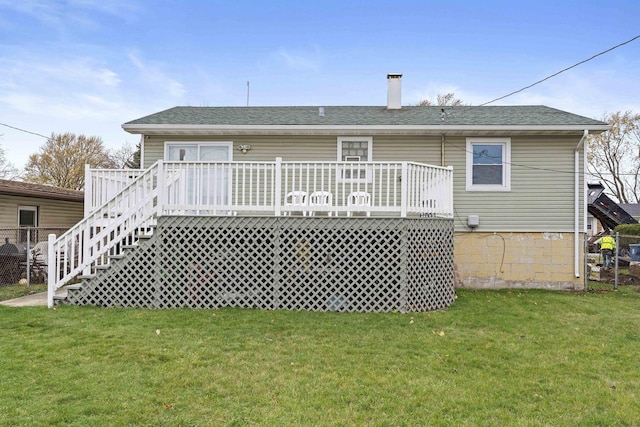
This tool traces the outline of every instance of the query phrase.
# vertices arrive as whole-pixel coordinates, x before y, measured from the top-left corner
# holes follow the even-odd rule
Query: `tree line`
[[[31,154],[23,171],[18,170],[6,157],[5,151],[0,146],[0,179],[21,179],[26,182],[41,184],[50,184],[57,187],[78,190],[84,189],[85,164],[89,164],[92,168],[119,169],[129,168],[136,169],[140,167],[140,144],[134,149],[129,143],[118,149],[110,150],[105,147],[101,137],[94,136],[76,135],[72,133],[57,134],[53,133],[39,149],[37,153]]]

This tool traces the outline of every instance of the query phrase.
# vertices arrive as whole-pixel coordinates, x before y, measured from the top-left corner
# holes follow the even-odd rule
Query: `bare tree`
[[[121,148],[109,151],[109,156],[113,162],[116,168],[120,169],[131,168],[138,168],[136,167],[132,167],[136,153],[136,151],[130,144],[126,143]]]
[[[25,170],[24,181],[43,184],[50,184],[60,187],[79,190],[83,189],[85,174],[84,169],[86,163],[95,168],[115,168],[116,164],[110,157],[100,137],[95,136],[89,137],[82,135],[77,136],[71,133],[53,134],[40,149],[39,153],[30,155]]]
[[[420,101],[416,106],[458,106],[467,105],[461,100],[455,97],[455,93],[449,93],[445,94],[438,94],[436,100],[434,101],[427,99]]]
[[[140,169],[142,168],[141,161],[141,143],[136,144],[136,149],[129,161],[127,162],[125,166],[126,168],[135,169]]]
[[[614,113],[606,115],[603,120],[611,126],[610,130],[597,135],[590,135],[588,141],[587,161],[588,165],[588,173],[602,182],[612,195],[616,197],[621,203],[640,203],[640,197],[640,115],[629,111],[623,113],[619,111]]]
[[[20,177],[20,172],[11,162],[7,160],[6,155],[4,149],[0,146],[0,179],[4,179],[11,180],[16,179]]]

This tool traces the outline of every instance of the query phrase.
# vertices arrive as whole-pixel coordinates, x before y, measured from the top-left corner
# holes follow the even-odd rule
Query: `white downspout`
[[[145,170],[146,169],[144,166],[144,154],[145,150],[144,149],[144,140],[145,138],[144,134],[141,134],[140,139],[140,160],[139,169]]]
[[[583,147],[589,132],[585,129],[581,138],[574,152],[574,202],[574,210],[575,214],[574,221],[574,269],[575,277],[578,278],[581,276],[580,260],[580,250],[582,243],[580,240],[580,189],[584,194],[585,190],[584,182],[580,186],[580,151]],[[583,181],[587,178],[583,177]]]

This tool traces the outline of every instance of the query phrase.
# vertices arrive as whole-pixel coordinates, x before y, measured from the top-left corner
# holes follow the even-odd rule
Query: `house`
[[[77,229],[98,237],[96,243],[134,223],[146,241],[132,254],[115,253],[105,260],[92,242],[90,249],[79,237],[53,243],[60,262],[69,262],[54,288],[67,282],[67,277],[83,270],[89,283],[73,293],[74,303],[126,305],[136,299],[136,306],[209,306],[234,305],[273,308],[367,311],[407,310],[418,311],[445,307],[453,302],[453,285],[477,288],[526,287],[557,289],[583,289],[582,244],[586,226],[584,155],[586,135],[609,129],[605,123],[544,106],[506,106],[406,107],[401,105],[401,74],[388,74],[387,106],[217,107],[175,107],[123,124],[125,131],[141,135],[142,169],[134,180],[89,170],[90,214]],[[62,256],[63,248],[78,244],[75,258],[89,260],[75,263]],[[135,289],[117,288],[121,281],[148,283]],[[102,251],[120,248],[117,239],[104,243]],[[270,283],[264,287],[242,288],[243,283]],[[108,275],[110,286],[100,285],[97,277]],[[116,262],[97,275],[94,268]]]
[[[61,234],[84,217],[84,197],[83,192],[49,186],[9,180],[0,180],[0,285],[16,283],[27,273],[27,252],[33,255],[29,262],[30,277],[43,279],[47,261],[47,236],[52,233]]]
[[[60,229],[70,228],[84,217],[84,195],[82,191],[70,190],[51,186],[8,180],[0,180],[0,228],[5,229],[3,240],[8,237],[11,243],[20,245],[26,243],[26,228],[53,229],[58,233]],[[36,234],[30,238],[37,242]],[[46,233],[41,237],[46,241]],[[10,233],[6,229],[13,229]],[[18,227],[24,230],[18,231]]]

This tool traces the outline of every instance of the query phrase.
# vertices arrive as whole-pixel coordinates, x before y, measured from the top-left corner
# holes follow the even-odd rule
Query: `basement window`
[[[466,191],[510,191],[510,160],[511,142],[510,138],[467,138],[466,149]]]

